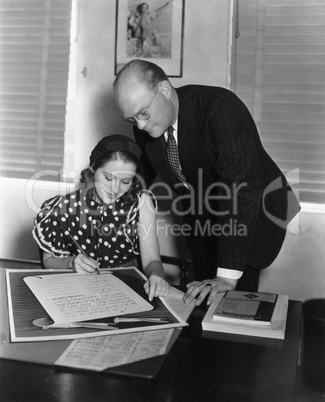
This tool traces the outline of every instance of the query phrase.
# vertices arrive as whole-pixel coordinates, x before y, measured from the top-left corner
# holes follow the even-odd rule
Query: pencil
[[[133,322],[142,322],[165,323],[169,323],[169,321],[166,317],[158,318],[141,317],[137,318],[123,318],[117,317],[114,319],[114,323]]]
[[[84,256],[88,257],[84,250],[81,247],[69,232],[69,236],[70,238],[73,242],[77,248]],[[100,272],[98,268],[96,268],[97,275],[98,274],[100,274]]]

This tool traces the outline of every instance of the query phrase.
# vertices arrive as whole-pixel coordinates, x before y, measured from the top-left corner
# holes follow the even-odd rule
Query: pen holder
[[[320,392],[325,392],[325,299],[312,299],[304,302],[302,308],[302,353],[301,358],[303,375],[308,385],[312,388]]]

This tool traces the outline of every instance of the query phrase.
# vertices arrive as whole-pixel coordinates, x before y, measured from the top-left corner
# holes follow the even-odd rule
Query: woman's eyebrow
[[[129,175],[131,176],[123,177],[118,177],[121,180],[126,180],[133,179],[134,175]],[[111,176],[116,178],[117,176],[116,176],[112,173],[111,172],[107,172],[103,171],[103,174]]]

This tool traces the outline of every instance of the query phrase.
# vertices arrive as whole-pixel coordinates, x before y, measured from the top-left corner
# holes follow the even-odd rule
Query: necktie
[[[182,171],[179,160],[178,149],[176,141],[173,134],[173,127],[169,127],[167,131],[168,133],[167,148],[166,146],[167,154],[167,158],[170,165],[172,169],[180,181],[185,182],[186,182],[186,179]]]

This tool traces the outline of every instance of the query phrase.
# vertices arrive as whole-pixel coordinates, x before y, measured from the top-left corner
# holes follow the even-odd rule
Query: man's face
[[[173,107],[171,102],[164,89],[163,83],[161,83],[155,91],[151,91],[144,83],[137,83],[129,86],[125,89],[119,89],[117,103],[126,121],[128,121],[136,125],[139,129],[147,132],[151,137],[156,138],[161,136],[173,122]]]

